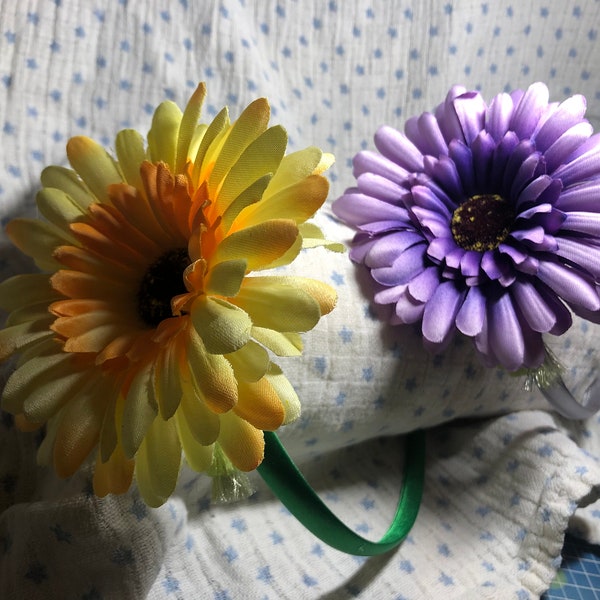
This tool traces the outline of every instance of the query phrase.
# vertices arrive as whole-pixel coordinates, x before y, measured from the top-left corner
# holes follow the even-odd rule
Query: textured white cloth
[[[0,425],[0,598],[134,599],[343,598],[536,598],[550,585],[558,566],[564,533],[568,525],[591,541],[600,541],[598,505],[574,512],[596,499],[600,480],[600,434],[597,417],[585,423],[566,423],[551,413],[539,394],[524,392],[520,379],[480,367],[468,343],[458,341],[441,358],[427,356],[413,327],[391,328],[371,313],[367,283],[348,257],[320,250],[302,255],[293,272],[320,278],[337,287],[340,305],[306,337],[304,356],[280,362],[303,402],[303,417],[281,431],[281,438],[321,495],[352,528],[374,540],[385,531],[397,502],[403,455],[402,432],[429,427],[426,485],[421,513],[408,539],[397,551],[371,560],[347,556],[320,543],[285,511],[256,476],[257,492],[250,500],[227,506],[210,505],[209,480],[184,469],[176,495],[161,509],[145,508],[134,488],[127,495],[99,500],[90,493],[90,472],[84,471],[65,483],[34,464],[36,436],[17,433],[6,418]],[[384,2],[205,1],[7,0],[0,1],[0,170],[0,218],[3,225],[14,215],[33,214],[40,170],[47,164],[66,164],[64,144],[71,135],[86,134],[111,148],[116,131],[128,126],[147,132],[154,107],[167,97],[182,105],[200,80],[208,82],[207,119],[227,103],[234,118],[249,101],[264,94],[272,103],[273,119],[288,129],[291,150],[314,144],[337,155],[337,162],[330,172],[332,199],[354,183],[350,160],[359,149],[372,148],[372,135],[382,122],[401,128],[405,119],[436,106],[454,82],[481,89],[486,97],[539,80],[546,80],[555,101],[577,92],[588,98],[588,118],[598,127],[600,114],[600,83],[595,67],[599,49],[600,3],[568,1],[543,7],[536,2]],[[599,346],[600,327],[578,322],[558,341],[557,352],[566,364],[576,365]],[[1,233],[0,238],[0,277],[32,269]],[[319,219],[330,238],[346,241],[352,233],[332,220],[326,209]]]

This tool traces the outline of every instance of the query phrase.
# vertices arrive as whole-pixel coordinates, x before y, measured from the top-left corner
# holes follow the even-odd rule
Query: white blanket
[[[600,510],[594,505],[600,484],[600,428],[596,417],[584,423],[567,423],[553,414],[539,394],[525,392],[520,380],[481,368],[466,343],[454,346],[440,359],[427,356],[412,328],[390,328],[372,316],[358,270],[347,257],[318,251],[294,264],[295,273],[320,277],[336,287],[340,305],[305,338],[305,355],[281,363],[303,403],[303,416],[280,435],[321,496],[353,529],[374,540],[385,531],[397,502],[403,456],[403,433],[422,426],[429,429],[425,492],[421,511],[411,535],[397,551],[369,560],[345,555],[322,544],[289,514],[255,475],[256,494],[248,501],[222,506],[210,504],[209,480],[184,468],[176,494],[162,509],[147,509],[133,487],[127,495],[99,500],[91,494],[89,469],[66,482],[35,466],[36,435],[17,433],[7,417],[0,424],[0,597],[8,599],[111,599],[364,598],[401,599],[440,598],[537,598],[550,584],[560,563],[560,551],[567,526],[591,541],[600,541]],[[207,119],[227,103],[234,117],[256,96],[269,97],[273,120],[288,129],[291,150],[314,144],[337,155],[330,173],[332,200],[354,182],[350,162],[357,150],[373,147],[372,135],[382,122],[401,128],[406,118],[437,106],[454,82],[482,90],[485,96],[545,80],[555,101],[577,92],[586,95],[591,124],[600,125],[600,82],[596,70],[599,51],[600,3],[569,0],[544,7],[532,0],[512,3],[451,0],[440,2],[224,0],[220,1],[108,0],[0,0],[0,170],[0,218],[3,225],[14,215],[33,215],[40,170],[47,164],[66,164],[64,144],[71,135],[89,135],[111,148],[116,131],[128,125],[146,133],[154,106],[167,97],[182,105],[200,80],[208,82]],[[567,363],[599,344],[600,327],[577,323],[560,344],[560,356]],[[33,269],[1,233],[0,238],[0,278]],[[346,242],[351,232],[331,221],[327,208],[319,218],[329,236]]]

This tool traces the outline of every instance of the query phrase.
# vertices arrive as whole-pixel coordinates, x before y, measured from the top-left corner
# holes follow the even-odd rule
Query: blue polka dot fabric
[[[394,512],[401,484],[404,432],[428,428],[426,484],[421,512],[408,538],[397,551],[371,560],[347,556],[323,544],[296,521],[253,474],[256,493],[247,501],[217,506],[210,501],[210,480],[184,468],[175,496],[160,509],[147,508],[134,487],[123,496],[98,499],[92,494],[90,466],[65,482],[35,463],[38,437],[16,432],[9,418],[0,421],[0,597],[38,599],[246,599],[387,598],[395,600],[486,598],[537,599],[550,585],[560,564],[562,544],[566,529],[599,542],[600,422],[568,423],[553,414],[539,393],[525,391],[522,379],[480,365],[468,342],[458,339],[443,355],[429,357],[413,327],[388,327],[370,303],[367,281],[346,256],[319,249],[300,257],[292,271],[326,280],[339,293],[339,306],[304,338],[304,356],[280,362],[303,402],[302,417],[281,430],[281,438],[325,502],[354,530],[374,540],[384,533]],[[435,107],[454,83],[482,91],[485,98],[545,80],[555,101],[580,92],[588,98],[587,118],[600,127],[600,75],[598,71],[600,2],[589,0],[497,2],[421,1],[168,0],[0,0],[0,222],[3,226],[14,216],[34,215],[40,172],[46,164],[66,165],[65,143],[72,135],[88,135],[114,151],[114,134],[127,126],[147,133],[155,106],[166,98],[183,105],[200,80],[207,82],[206,120],[227,104],[234,117],[255,97],[269,97],[273,121],[287,127],[290,152],[312,144],[336,155],[336,162],[329,172],[332,200],[354,183],[351,160],[358,151],[373,148],[373,133],[384,122],[401,130],[406,119]],[[578,321],[553,347],[575,377],[596,360],[600,327]],[[0,232],[0,278],[33,270]],[[329,238],[348,243],[352,234],[325,209],[317,220]]]

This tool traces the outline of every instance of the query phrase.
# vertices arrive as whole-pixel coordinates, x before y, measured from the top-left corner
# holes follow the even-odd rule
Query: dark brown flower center
[[[172,298],[186,292],[183,276],[185,269],[191,263],[186,249],[180,248],[166,252],[150,265],[143,277],[137,293],[137,304],[139,316],[148,326],[155,327],[163,320],[172,317],[171,302]]]
[[[473,250],[482,252],[495,249],[507,238],[515,218],[515,214],[510,204],[499,195],[491,194],[474,195],[456,208],[452,216],[451,227],[454,240],[461,247],[467,250]]]

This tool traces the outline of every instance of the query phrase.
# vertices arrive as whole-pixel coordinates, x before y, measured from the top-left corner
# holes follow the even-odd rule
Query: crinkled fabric
[[[6,415],[0,424],[0,597],[8,599],[172,599],[388,598],[412,600],[423,598],[537,598],[549,586],[560,563],[560,553],[566,528],[589,540],[599,542],[600,429],[598,418],[571,424],[553,414],[539,393],[524,391],[522,379],[481,367],[468,342],[459,339],[443,354],[432,358],[423,350],[418,329],[387,326],[371,305],[368,277],[344,255],[318,250],[303,255],[293,268],[296,274],[321,278],[337,288],[340,305],[305,337],[303,357],[280,361],[302,400],[302,418],[281,430],[281,438],[322,497],[351,528],[374,540],[385,531],[397,504],[403,461],[403,433],[427,427],[426,482],[421,512],[408,538],[396,551],[371,559],[347,556],[324,545],[293,518],[254,474],[255,496],[228,506],[210,502],[210,481],[184,468],[175,496],[159,509],[146,508],[134,487],[122,497],[94,498],[89,466],[66,482],[34,464],[39,435],[18,433]],[[482,90],[484,97],[545,80],[555,101],[580,92],[588,98],[588,118],[598,127],[600,84],[595,74],[600,4],[570,1],[542,8],[538,3],[408,2],[167,1],[0,0],[0,170],[0,220],[34,214],[40,171],[47,164],[66,164],[65,144],[70,135],[89,135],[111,148],[116,131],[126,126],[147,132],[154,107],[167,97],[183,105],[199,80],[208,82],[207,118],[227,103],[234,117],[251,99],[267,95],[272,105],[272,121],[288,128],[291,151],[313,144],[336,154],[337,162],[330,172],[332,200],[353,184],[351,157],[361,149],[373,149],[372,135],[383,122],[401,129],[406,118],[436,107],[454,82]],[[578,321],[553,347],[564,363],[575,368],[599,346],[600,327]],[[0,278],[33,269],[0,233]],[[348,242],[352,232],[334,221],[327,207],[318,219],[330,238]]]

